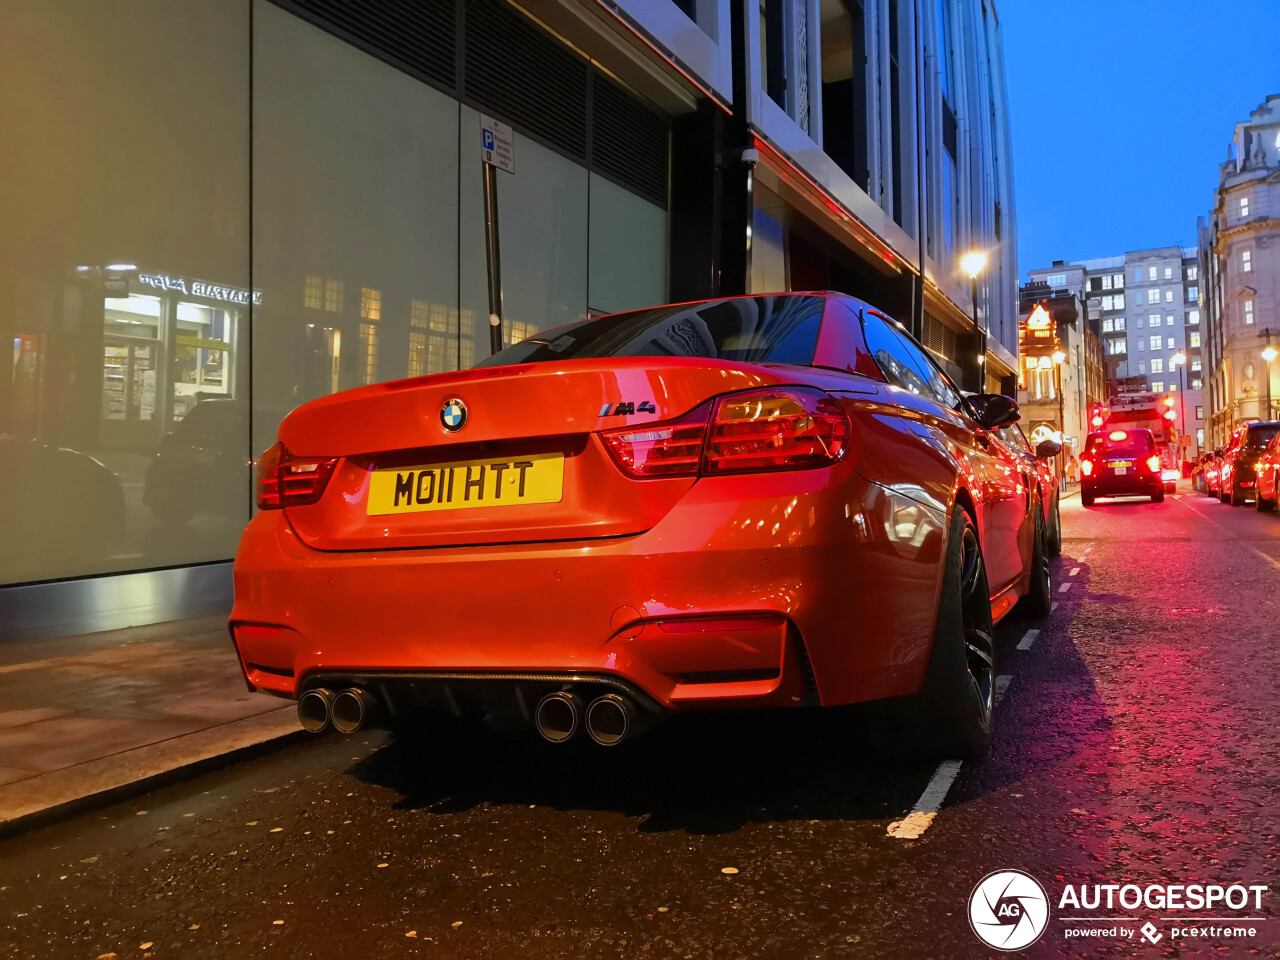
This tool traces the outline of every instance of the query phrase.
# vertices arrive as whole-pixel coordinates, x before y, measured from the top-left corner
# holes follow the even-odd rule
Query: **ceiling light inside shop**
[[[119,272],[128,272],[137,270],[136,264],[127,262],[118,262],[106,265],[108,270]]]

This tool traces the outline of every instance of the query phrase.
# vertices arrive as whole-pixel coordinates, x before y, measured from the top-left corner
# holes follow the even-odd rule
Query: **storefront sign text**
[[[251,295],[253,304],[260,305],[262,301],[261,292],[248,290],[213,284],[207,282],[162,274],[138,274],[139,283],[164,291],[174,291],[206,299],[238,304],[249,304]]]

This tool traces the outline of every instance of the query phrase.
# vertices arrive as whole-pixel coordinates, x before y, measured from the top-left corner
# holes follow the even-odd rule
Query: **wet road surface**
[[[1063,501],[1064,555],[1053,566],[1058,608],[1046,624],[1010,619],[1000,626],[1004,693],[991,757],[962,765],[943,806],[916,840],[890,836],[937,774],[937,761],[878,753],[861,714],[721,716],[668,724],[616,752],[479,734],[397,742],[381,734],[322,738],[0,842],[0,957],[404,957],[487,958],[980,957],[1001,955],[975,938],[966,907],[975,883],[995,869],[1018,868],[1040,880],[1053,904],[1053,917],[1028,956],[1280,956],[1280,603],[1280,518],[1222,505],[1185,489],[1164,503]],[[1058,910],[1064,884],[1268,884],[1258,907],[1200,914],[1251,919],[1251,938],[1177,938],[1185,910]],[[1068,937],[1111,916],[1130,917],[1131,940]],[[1135,931],[1150,919],[1156,943]]]

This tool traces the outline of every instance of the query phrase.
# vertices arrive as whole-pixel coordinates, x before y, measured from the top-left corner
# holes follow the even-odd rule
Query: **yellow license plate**
[[[367,516],[557,502],[562,498],[564,463],[564,454],[540,454],[505,460],[497,459],[375,470],[372,475],[367,503]]]

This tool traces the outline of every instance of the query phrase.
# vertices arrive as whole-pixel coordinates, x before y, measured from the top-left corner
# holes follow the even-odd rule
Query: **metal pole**
[[[487,271],[491,354],[503,350],[502,321],[502,293],[496,172],[493,165],[482,162],[484,181],[484,204]]]
[[[986,393],[985,358],[986,347],[985,334],[979,330],[977,302],[977,283],[976,274],[971,277],[972,315],[975,336],[977,343],[977,393]]]
[[[1066,482],[1066,475],[1065,470],[1067,459],[1066,448],[1064,402],[1062,383],[1062,363],[1055,363],[1058,399],[1060,436],[1059,466],[1060,474],[1059,487],[1065,490]]]
[[[1181,437],[1186,437],[1187,433],[1186,429],[1185,410],[1185,399],[1184,364],[1178,364],[1179,380],[1180,431]]]

